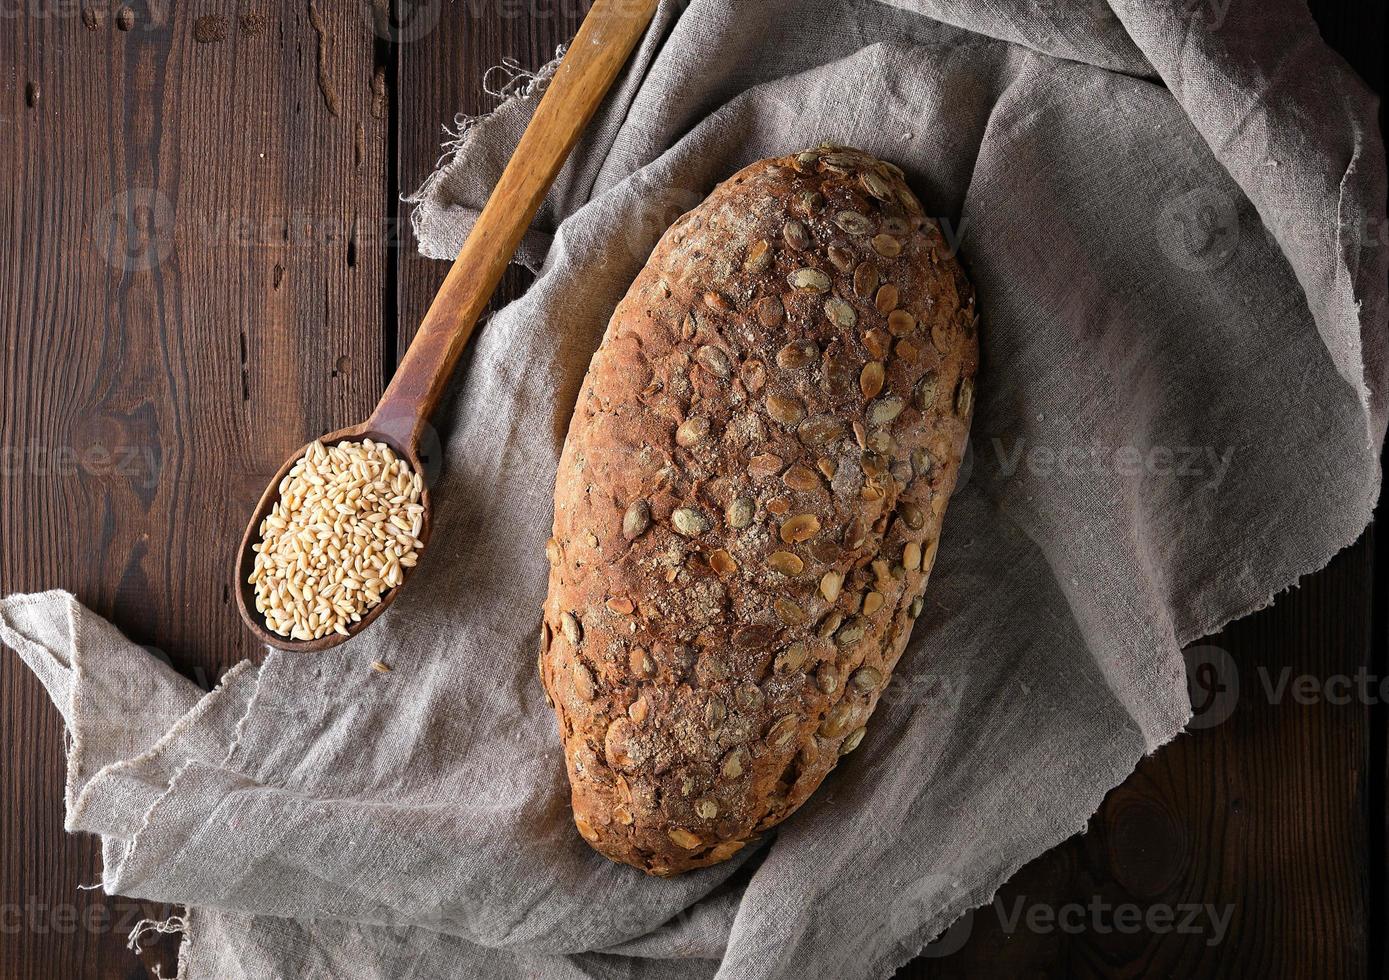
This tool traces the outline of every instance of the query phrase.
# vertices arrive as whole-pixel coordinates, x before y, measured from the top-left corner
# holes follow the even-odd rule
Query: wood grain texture
[[[570,41],[591,4],[590,0],[569,3],[537,3],[532,8],[490,4],[460,4],[419,39],[397,45],[395,61],[399,91],[411,93],[399,106],[398,171],[404,192],[414,192],[439,163],[443,124],[452,124],[456,114],[471,118],[495,110],[499,100],[483,91],[484,75],[508,57],[527,70],[536,70],[554,57],[558,46]],[[407,230],[402,227],[402,247],[398,255],[398,350],[403,354],[448,270],[447,264],[420,257]],[[494,311],[519,296],[532,279],[526,271],[513,265],[503,278],[490,307]]]
[[[1230,718],[1184,735],[1140,763],[1133,775],[1109,794],[1087,831],[1029,864],[1001,889],[996,904],[976,911],[897,976],[1180,977],[1267,976],[1310,977],[1383,977],[1389,974],[1384,942],[1389,925],[1389,867],[1386,862],[1389,713],[1389,651],[1386,647],[1386,537],[1372,528],[1356,544],[1267,608],[1198,645],[1223,650],[1228,659],[1196,653],[1189,663],[1214,660],[1225,666],[1206,675],[1211,687],[1226,687],[1213,718],[1229,708],[1231,674],[1238,692]],[[1385,80],[1386,9],[1342,0],[1314,0],[1309,4],[1326,40],[1379,93]],[[1113,911],[1122,905],[1161,916],[1163,908],[1205,906],[1229,920],[1218,928],[1210,911],[1195,916],[1189,933],[1167,924],[1121,934]],[[1063,931],[1052,917],[1094,903],[1110,911],[1080,914],[1078,931]],[[1036,910],[1035,927],[1010,923],[1018,909]],[[1379,682],[1360,688],[1361,673]]]
[[[563,163],[651,21],[657,0],[596,0],[544,92],[527,127],[402,357],[371,420],[377,427],[405,420],[412,426],[402,441],[413,447],[417,445],[423,421],[433,415],[464,346]]]
[[[1373,977],[1367,945],[1369,885],[1370,712],[1382,709],[1357,696],[1336,704],[1369,655],[1374,531],[1277,603],[1196,646],[1226,652],[1197,660],[1220,665],[1197,690],[1216,689],[1217,698],[1196,728],[1141,762],[1134,774],[1110,793],[1084,833],[1030,863],[1002,888],[994,904],[979,909],[898,976],[1195,977],[1250,976]],[[1124,915],[1163,916],[1171,908],[1176,919],[1126,931]],[[1176,928],[1191,915],[1189,932]]]
[[[57,5],[66,15],[9,19],[0,33],[0,169],[7,177],[0,201],[0,592],[66,586],[141,642],[158,643],[187,674],[209,680],[252,651],[225,596],[228,551],[266,479],[295,444],[366,414],[448,269],[416,255],[396,195],[415,190],[437,161],[442,122],[495,107],[478,83],[505,56],[537,68],[576,30],[587,3],[441,3],[377,0],[373,19],[357,5],[316,1],[325,59],[307,2],[220,4],[205,0],[172,9],[140,0],[128,32],[116,25],[116,4],[95,3],[90,30],[77,7]],[[1384,977],[1386,777],[1385,706],[1276,705],[1246,697],[1223,724],[1177,739],[1112,793],[1087,832],[1027,866],[1002,892],[1006,910],[1091,901],[1234,905],[1228,939],[1208,947],[1209,934],[1004,931],[991,910],[975,913],[966,943],[950,955],[916,961],[901,975],[1083,977],[1275,975]],[[170,912],[76,888],[99,878],[98,842],[62,832],[62,722],[27,669],[0,653],[0,908],[25,915],[17,932],[0,918],[0,979],[144,980],[158,960],[169,974],[178,940],[156,944],[143,963],[124,948],[135,918]],[[1259,691],[1261,664],[1275,680],[1284,666],[1326,679],[1371,659],[1384,677],[1386,630],[1366,606],[1384,592],[1386,535],[1368,536],[1276,605],[1215,637]],[[156,269],[114,269],[92,243],[91,225],[109,229],[113,198],[140,187],[157,189],[176,206],[174,249]],[[1327,40],[1382,92],[1385,9],[1379,5],[1313,0]],[[92,454],[80,465],[54,452],[124,446],[125,464]],[[513,267],[492,305],[518,297],[530,278]],[[290,236],[260,218],[317,217]],[[219,215],[252,221],[229,246]],[[325,233],[357,216],[358,236]],[[137,228],[164,213],[137,212]]]
[[[232,549],[250,508],[285,454],[310,437],[368,413],[382,387],[382,309],[386,250],[379,241],[385,202],[386,121],[372,86],[376,65],[375,36],[354,5],[136,4],[123,8],[34,5],[32,15],[10,13],[0,34],[5,99],[0,170],[6,173],[0,247],[0,406],[5,469],[0,484],[0,592],[68,588],[138,641],[159,644],[186,673],[209,683],[230,665],[257,652],[229,604]],[[0,906],[36,910],[37,924],[0,937],[0,976],[37,979],[144,975],[124,946],[129,921],[59,932],[57,915],[132,904],[75,889],[100,877],[97,841],[62,834],[63,728],[42,687],[8,651],[0,659],[3,791],[0,814]],[[165,965],[177,943],[162,943]]]
[[[556,70],[520,140],[395,369],[370,418],[322,436],[322,444],[352,443],[362,440],[384,442],[405,460],[412,472],[423,475],[434,438],[431,422],[452,380],[457,362],[555,177],[653,17],[657,0],[596,0]],[[238,611],[249,633],[260,643],[305,654],[321,652],[345,642],[369,629],[403,591],[413,571],[345,629],[316,637],[286,637],[271,631],[256,605],[251,573],[264,521],[279,500],[281,483],[314,445],[297,447],[273,474],[250,517],[239,545],[234,578]],[[420,498],[424,516],[415,547],[427,547],[432,523],[431,496],[426,486]]]

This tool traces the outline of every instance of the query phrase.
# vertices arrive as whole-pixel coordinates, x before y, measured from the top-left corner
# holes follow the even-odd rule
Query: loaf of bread
[[[614,313],[581,390],[559,466],[540,654],[540,676],[559,721],[578,831],[602,854],[659,876],[723,861],[798,808],[844,756],[858,746],[916,620],[966,441],[978,355],[973,289],[897,167],[859,151],[829,145],[745,167],[669,228]]]

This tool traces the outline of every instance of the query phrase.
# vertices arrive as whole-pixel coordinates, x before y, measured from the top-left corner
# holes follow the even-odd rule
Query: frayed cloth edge
[[[1184,722],[1150,747],[1146,748],[1125,767],[1125,771],[1110,787],[1099,792],[1084,816],[1072,823],[1061,824],[1039,839],[1045,844],[1040,849],[1032,848],[1029,856],[1020,857],[1004,866],[992,888],[983,882],[993,873],[987,868],[973,888],[963,890],[960,898],[942,907],[938,926],[920,927],[916,934],[904,936],[875,963],[870,965],[864,977],[891,977],[903,967],[920,956],[930,944],[945,934],[963,915],[991,904],[998,893],[1025,866],[1075,836],[1083,834],[1108,793],[1121,784],[1135,771],[1139,763],[1185,731]]]
[[[506,58],[500,64],[489,67],[483,74],[481,82],[484,93],[503,100],[489,112],[475,115],[460,113],[455,116],[452,126],[443,126],[444,138],[441,154],[434,169],[413,194],[401,196],[401,202],[414,206],[410,214],[411,230],[417,242],[423,241],[423,222],[437,207],[428,200],[440,182],[444,180],[450,167],[468,143],[475,128],[510,107],[538,100],[544,93],[560,64],[567,49],[567,43],[557,47],[553,58],[534,71],[523,68],[514,58]],[[452,255],[431,256],[448,261]]]
[[[553,58],[534,71],[522,67],[515,58],[505,57],[500,64],[491,66],[482,74],[481,87],[486,94],[500,100],[499,105],[489,112],[475,115],[460,113],[455,115],[452,127],[447,124],[442,127],[446,139],[442,142],[442,152],[436,162],[436,169],[452,162],[464,146],[469,131],[512,102],[532,100],[542,96],[568,48],[565,43],[557,47]],[[495,76],[506,76],[499,85]]]
[[[1188,710],[1187,719],[1163,737],[1152,741],[1113,785],[1101,792],[1086,816],[1065,833],[1057,834],[1041,849],[1010,864],[984,896],[974,888],[975,897],[965,897],[942,908],[942,917],[940,926],[923,928],[916,935],[901,939],[897,948],[885,953],[879,961],[871,966],[866,977],[890,976],[915,959],[934,941],[946,933],[962,915],[991,903],[1001,889],[1027,864],[1074,836],[1084,832],[1106,795],[1125,781],[1143,758],[1150,756],[1184,732],[1192,714]],[[1261,600],[1250,600],[1243,609],[1219,622],[1198,627],[1197,635],[1189,637],[1178,636],[1178,645],[1183,647],[1197,639],[1217,632],[1229,623],[1272,605],[1277,597],[1299,586],[1303,579],[1325,569],[1335,557],[1358,541],[1372,522],[1374,504],[1383,474],[1375,465],[1375,492],[1370,498],[1361,520],[1354,522],[1358,528],[1342,543],[1334,543],[1327,555],[1314,555],[1286,585],[1274,589]]]
[[[151,933],[166,935],[182,933],[184,938],[180,944],[176,973],[173,977],[165,977],[157,966],[154,975],[156,980],[187,980],[186,968],[188,964],[186,953],[191,941],[191,930],[188,916],[174,915],[162,920],[144,919],[138,921],[128,936],[127,948],[138,955],[142,952],[142,938]]]
[[[567,44],[560,44],[552,59],[533,71],[522,67],[515,58],[507,57],[499,64],[491,66],[482,74],[481,87],[486,94],[502,101],[488,112],[472,115],[460,112],[455,115],[452,125],[446,124],[441,127],[444,137],[434,170],[415,193],[401,196],[404,203],[421,204],[429,191],[442,179],[446,167],[454,162],[467,143],[472,130],[509,106],[521,102],[536,100],[543,95],[560,64],[567,49]],[[412,215],[412,225],[416,225],[416,211]],[[496,81],[499,75],[505,75],[504,81]]]

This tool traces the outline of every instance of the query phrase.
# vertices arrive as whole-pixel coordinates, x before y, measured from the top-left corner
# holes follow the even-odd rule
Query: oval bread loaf
[[[897,167],[857,150],[826,146],[745,167],[667,230],[614,314],[583,384],[559,467],[540,657],[541,677],[559,720],[578,830],[603,855],[664,876],[722,861],[797,809],[843,756],[857,746],[917,618],[966,440],[978,354],[974,292]]]

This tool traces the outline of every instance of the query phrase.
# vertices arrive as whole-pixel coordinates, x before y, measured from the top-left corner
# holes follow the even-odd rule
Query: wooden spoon
[[[425,472],[418,452],[421,435],[447,387],[459,357],[519,243],[564,161],[653,17],[658,0],[597,0],[586,16],[489,199],[426,314],[415,337],[369,420],[322,436],[324,445],[368,439],[385,443],[418,472]],[[238,607],[247,627],[262,642],[287,650],[325,651],[349,638],[335,632],[314,640],[294,641],[271,631],[255,608],[254,588],[247,580],[254,567],[253,545],[260,540],[260,525],[277,501],[281,481],[308,449],[308,444],[284,463],[264,491],[242,539],[236,563]],[[383,595],[380,603],[347,629],[353,637],[372,624],[400,593],[411,570],[405,569],[406,579]],[[427,547],[431,524],[431,502],[427,487],[421,496],[425,516],[419,538]]]

